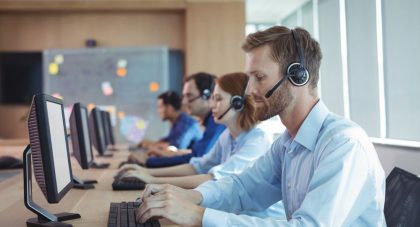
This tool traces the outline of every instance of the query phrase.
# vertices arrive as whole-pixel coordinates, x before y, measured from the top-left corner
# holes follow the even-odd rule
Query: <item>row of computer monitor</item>
[[[24,151],[24,166],[25,206],[33,212],[37,214],[37,218],[29,219],[26,226],[39,226],[43,223],[59,223],[60,221],[81,217],[76,214],[60,214],[56,215],[52,214],[35,204],[32,199],[32,161],[34,174],[39,187],[49,203],[58,203],[61,199],[74,185],[74,177],[72,172],[70,158],[68,142],[68,137],[66,131],[63,101],[54,97],[44,94],[34,95],[28,119],[28,124],[30,144]],[[106,155],[107,146],[115,144],[109,112],[104,111],[94,108],[89,115],[86,106],[76,102],[73,107],[70,119],[70,134],[72,142],[73,152],[83,169],[89,168],[94,162],[91,141],[100,155]]]

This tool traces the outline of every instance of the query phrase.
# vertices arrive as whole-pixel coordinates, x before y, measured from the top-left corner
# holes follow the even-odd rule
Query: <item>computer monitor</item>
[[[89,122],[88,111],[86,106],[80,103],[75,103],[73,106],[69,121],[70,123],[70,136],[72,143],[73,153],[82,168],[82,169],[95,168],[108,168],[110,164],[108,163],[102,163],[96,162],[93,155],[91,139],[91,134],[89,128]],[[75,183],[75,187],[77,187],[81,184],[85,183],[89,184],[98,182],[95,180],[81,180],[74,177]]]
[[[102,113],[102,118],[105,131],[105,136],[107,143],[107,145],[111,145],[110,148],[110,150],[116,150],[114,146],[115,146],[115,138],[113,133],[113,129],[111,121],[111,117],[110,112],[106,111],[101,111]]]
[[[64,213],[56,214],[51,213],[34,203],[32,199],[32,160],[33,162],[35,178],[42,192],[49,203],[58,203],[73,186],[73,177],[68,149],[67,138],[65,127],[64,112],[62,100],[43,94],[34,95],[28,118],[28,126],[30,143],[24,152],[24,195],[25,206],[30,210],[35,213],[38,217],[27,220],[27,226],[52,226],[51,224],[57,224],[53,226],[69,226],[68,224],[60,223],[61,221],[80,218],[79,214]]]
[[[82,168],[83,169],[88,169],[92,164],[94,160],[92,149],[91,138],[89,130],[88,119],[88,112],[86,106],[76,102],[73,106],[69,121],[70,121],[70,132],[72,144],[73,152],[74,155]]]
[[[110,125],[109,127],[106,117],[106,111],[101,110],[100,112],[101,116],[102,123],[104,130],[104,135],[106,147],[108,148],[108,147],[111,143],[110,135],[109,133],[109,129]]]
[[[89,123],[92,139],[93,144],[95,148],[98,152],[99,156],[106,157],[111,157],[112,155],[113,154],[108,154],[106,153],[107,147],[104,129],[101,111],[96,107],[92,109],[92,110],[89,117]]]

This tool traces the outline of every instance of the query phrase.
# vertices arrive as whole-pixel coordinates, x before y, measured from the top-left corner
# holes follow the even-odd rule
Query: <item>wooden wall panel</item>
[[[186,70],[188,74],[194,73],[200,71],[207,71],[219,75],[236,71],[244,71],[244,66],[245,56],[240,47],[245,38],[245,5],[243,1],[223,2],[191,2],[187,5],[186,16],[186,47],[187,53],[186,60],[187,68]]]
[[[99,47],[116,47],[150,45],[166,45],[174,49],[184,49],[184,14],[180,11],[163,11],[159,12],[92,12],[88,13],[80,12],[62,12],[58,13],[54,12],[44,13],[35,12],[19,13],[0,13],[0,51],[40,51],[44,49],[55,48],[83,48],[86,39],[91,38],[96,39]]]

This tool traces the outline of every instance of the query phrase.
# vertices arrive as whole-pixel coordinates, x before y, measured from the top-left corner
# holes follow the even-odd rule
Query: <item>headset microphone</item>
[[[216,119],[221,120],[228,112],[232,107],[233,106],[229,106],[229,108],[221,115]]]
[[[191,99],[186,100],[189,102],[187,103],[191,103],[196,100],[202,97],[203,96],[198,96]]]
[[[289,78],[289,75],[285,75],[282,79],[275,84],[265,95],[265,98],[267,98],[271,97],[274,92],[285,80]]]

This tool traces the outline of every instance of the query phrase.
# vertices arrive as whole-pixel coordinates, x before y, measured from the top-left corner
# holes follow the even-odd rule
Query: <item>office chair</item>
[[[388,227],[407,227],[420,226],[420,177],[406,171],[397,167],[395,167],[386,179],[386,189],[384,213],[387,224]]]

